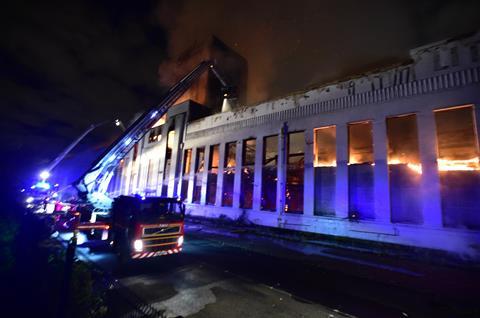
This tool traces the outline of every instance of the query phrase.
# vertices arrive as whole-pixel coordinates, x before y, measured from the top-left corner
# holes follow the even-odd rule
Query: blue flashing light
[[[158,111],[156,111],[153,113],[152,114],[150,118],[152,119],[154,118],[158,115]]]
[[[52,187],[51,186],[48,182],[42,181],[37,182],[34,186],[34,188],[39,188],[44,190],[48,190]]]
[[[49,171],[47,170],[43,170],[39,175],[39,177],[43,180],[44,180],[48,179],[51,175]]]
[[[128,138],[124,143],[126,147],[127,146],[132,142],[132,138]]]
[[[106,161],[111,162],[115,160],[115,155],[111,155],[108,159],[108,160]]]

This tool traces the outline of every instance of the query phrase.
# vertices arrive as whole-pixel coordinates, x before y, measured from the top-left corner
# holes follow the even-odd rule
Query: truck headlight
[[[142,252],[143,250],[143,241],[139,239],[138,239],[134,241],[133,246],[135,251],[138,252]]]
[[[177,245],[180,246],[182,246],[184,242],[184,236],[180,236],[177,241]]]

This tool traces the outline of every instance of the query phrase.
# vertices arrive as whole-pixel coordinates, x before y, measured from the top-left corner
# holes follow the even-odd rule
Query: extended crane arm
[[[71,151],[77,144],[81,141],[92,131],[96,128],[106,123],[107,122],[101,122],[103,123],[94,124],[90,125],[85,131],[62,151],[52,162],[52,163],[44,170],[49,172],[53,170]]]
[[[131,125],[126,130],[92,165],[74,184],[79,192],[80,196],[86,199],[98,209],[108,209],[111,204],[111,199],[105,195],[106,189],[113,175],[114,170],[122,159],[126,156],[135,143],[141,140],[144,136],[151,128],[168,110],[175,102],[179,98],[191,87],[192,83],[202,75],[206,71],[210,69],[225,88],[226,84],[215,69],[213,61],[203,61],[194,69],[177,83],[169,89],[159,104],[144,113]]]

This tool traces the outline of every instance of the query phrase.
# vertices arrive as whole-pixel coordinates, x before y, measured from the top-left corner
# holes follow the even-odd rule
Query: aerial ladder
[[[81,199],[92,205],[95,210],[99,212],[107,212],[110,210],[113,200],[106,194],[108,185],[114,174],[115,169],[136,143],[140,141],[151,128],[169,109],[191,86],[204,72],[210,70],[220,82],[224,90],[228,89],[227,85],[215,68],[214,62],[206,60],[202,62],[183,78],[168,90],[158,105],[150,109],[141,115],[134,123],[130,125],[118,139],[110,145],[107,149],[74,184],[78,192]]]

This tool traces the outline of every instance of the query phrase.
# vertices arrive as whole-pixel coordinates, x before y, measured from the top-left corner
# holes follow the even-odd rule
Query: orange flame
[[[438,166],[438,170],[441,171],[467,171],[480,170],[479,163],[479,159],[478,157],[474,157],[469,159],[461,160],[437,159]]]
[[[331,160],[333,161],[316,161],[315,163],[315,167],[336,167],[336,160]]]
[[[422,165],[419,163],[408,163],[402,162],[398,159],[392,159],[388,161],[389,166],[390,165],[405,164],[406,164],[408,168],[409,168],[413,171],[419,174],[422,174]]]

